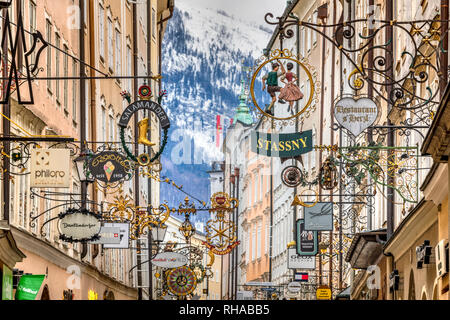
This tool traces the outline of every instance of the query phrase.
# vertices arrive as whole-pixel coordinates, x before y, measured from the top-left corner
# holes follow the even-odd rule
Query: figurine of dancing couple
[[[293,115],[294,113],[293,106],[294,102],[299,100],[303,98],[303,94],[300,89],[295,83],[298,79],[297,75],[292,72],[294,65],[290,62],[287,63],[287,73],[282,63],[278,59],[277,62],[272,62],[272,71],[268,73],[262,78],[263,82],[263,92],[266,88],[267,83],[267,91],[272,99],[270,104],[266,111],[267,112],[273,115],[272,108],[276,101],[276,92],[280,92],[278,99],[278,103],[285,104],[287,100],[289,103],[288,111]],[[278,84],[279,78],[285,85],[282,89]]]

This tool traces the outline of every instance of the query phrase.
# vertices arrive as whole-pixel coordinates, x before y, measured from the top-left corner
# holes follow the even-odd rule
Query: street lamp
[[[88,170],[88,161],[89,157],[92,153],[92,151],[88,149],[86,151],[81,153],[80,156],[73,160],[75,161],[78,176],[81,183],[93,183],[94,179]]]
[[[167,226],[157,223],[158,224],[154,224],[151,229],[152,238],[157,244],[162,242],[163,241],[167,230]]]

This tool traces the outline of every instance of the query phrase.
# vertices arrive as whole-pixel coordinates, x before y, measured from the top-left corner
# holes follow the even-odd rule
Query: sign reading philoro
[[[31,173],[30,178],[30,186],[34,188],[70,188],[70,167],[71,169],[70,153],[70,149],[31,149],[31,162],[30,169]]]
[[[272,134],[253,131],[251,135],[251,140],[252,151],[258,154],[274,157],[280,157],[285,158],[294,157],[312,151],[313,146],[312,141],[312,130],[307,130],[309,131],[283,134]]]

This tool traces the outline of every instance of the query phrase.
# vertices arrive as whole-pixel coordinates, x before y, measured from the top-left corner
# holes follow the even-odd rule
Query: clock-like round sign
[[[181,267],[172,269],[167,272],[167,284],[169,291],[173,294],[177,296],[185,296],[191,294],[195,290],[197,283],[197,279],[194,271],[190,268],[186,266]]]

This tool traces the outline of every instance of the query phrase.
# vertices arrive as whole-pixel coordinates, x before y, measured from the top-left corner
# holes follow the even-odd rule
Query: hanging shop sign
[[[309,280],[309,275],[308,273],[296,272],[294,275],[294,281],[301,282],[308,282]]]
[[[30,182],[30,186],[33,188],[70,188],[70,167],[71,169],[70,153],[70,149],[31,149]]]
[[[389,288],[390,292],[393,292],[399,290],[399,284],[400,280],[399,271],[396,269],[392,271],[392,272],[389,276]]]
[[[304,207],[304,212],[305,230],[312,231],[333,231],[333,202],[321,202],[312,207]]]
[[[288,284],[287,288],[290,293],[296,293],[300,292],[301,288],[301,284],[300,283],[296,281],[293,281]]]
[[[236,300],[252,300],[254,299],[253,295],[253,291],[237,291],[236,298]]]
[[[252,70],[254,70],[249,89],[256,113],[259,118],[269,117],[275,120],[288,120],[300,117],[301,115],[309,116],[310,110],[314,109],[318,100],[319,86],[317,82],[317,75],[313,67],[309,64],[305,58],[301,58],[295,55],[294,52],[288,49],[281,50],[275,49],[262,58],[257,60],[258,65],[255,65]],[[267,91],[266,99],[257,101],[255,94],[255,85],[258,79],[263,82],[263,91]],[[302,92],[296,81],[301,82],[308,91]],[[294,104],[298,103],[298,109],[294,112]],[[263,101],[270,102],[265,108],[263,105]],[[296,70],[299,70],[299,75]]]
[[[272,134],[253,131],[251,135],[251,141],[252,151],[258,154],[273,157],[292,158],[309,152],[313,150],[312,135],[312,129],[307,131],[283,134]]]
[[[315,256],[318,252],[318,231],[311,231],[305,230],[305,226],[304,219],[298,219],[296,225],[296,247],[298,255],[307,256]]]
[[[323,286],[319,286],[316,292],[316,296],[317,300],[330,300],[332,295],[331,289],[328,286],[324,285]]]
[[[281,179],[283,183],[287,186],[292,188],[296,187],[302,183],[304,176],[302,171],[296,166],[289,166],[285,168],[284,168],[281,174]]]
[[[177,296],[185,296],[190,294],[196,289],[197,283],[197,279],[195,274],[193,270],[186,266],[182,266],[182,267],[171,269],[167,271],[166,276],[167,280],[166,283],[168,288],[171,293]]]
[[[107,151],[97,154],[93,155],[89,160],[88,166],[90,174],[97,180],[101,181],[105,183],[113,183],[121,180],[127,177],[128,173],[127,172],[130,167],[130,163],[126,156],[119,153],[115,151]]]
[[[23,275],[20,279],[16,292],[15,297],[16,300],[35,300],[36,296],[39,291],[43,281],[46,275]]]
[[[5,265],[3,265],[2,290],[2,300],[13,300],[13,273],[11,269],[10,269]]]
[[[429,240],[425,240],[423,244],[420,246],[416,247],[417,269],[421,269],[423,265],[424,264],[428,264],[430,263],[430,259],[432,252],[432,247],[430,246],[430,242]]]
[[[88,300],[98,300],[98,293],[93,290],[89,290],[88,293]]]
[[[112,228],[118,228],[119,230],[119,234],[120,242],[115,244],[111,244],[111,243],[103,245],[103,248],[112,249],[128,249],[129,247],[130,228],[130,224],[128,223],[105,223],[103,225],[106,229],[107,227]]]
[[[100,229],[99,235],[99,239],[92,241],[88,242],[91,244],[119,244],[121,240],[120,237],[120,228],[110,227],[106,227],[102,226]]]
[[[128,157],[142,166],[147,166],[160,157],[167,143],[168,131],[170,124],[169,118],[161,105],[153,101],[149,100],[151,96],[151,89],[145,85],[139,88],[139,95],[141,99],[129,105],[122,114],[118,124],[121,129],[120,134],[122,145]],[[135,156],[130,150],[125,140],[125,131],[133,115],[140,110],[146,110],[155,114],[159,120],[159,123],[163,131],[162,143],[155,155],[152,158],[149,154],[143,153]],[[138,143],[148,147],[152,147],[156,144],[147,139],[150,123],[150,118],[144,118],[138,122]]]
[[[166,268],[177,268],[185,265],[188,263],[188,259],[186,256],[179,253],[173,252],[164,252],[157,254],[152,260],[152,264],[159,267]]]
[[[86,242],[98,240],[101,227],[101,215],[86,210],[74,209],[68,209],[66,212],[62,213],[58,216],[60,220],[58,226],[60,234],[60,239],[67,242]]]
[[[349,131],[356,137],[360,135],[364,130],[373,125],[378,116],[378,108],[375,102],[368,98],[360,98],[356,100],[348,97],[338,101],[335,106],[334,115],[338,123],[343,127]]]
[[[316,266],[316,258],[313,256],[301,256],[297,254],[297,252],[296,248],[289,248],[288,251],[288,269],[308,269],[315,270]]]

